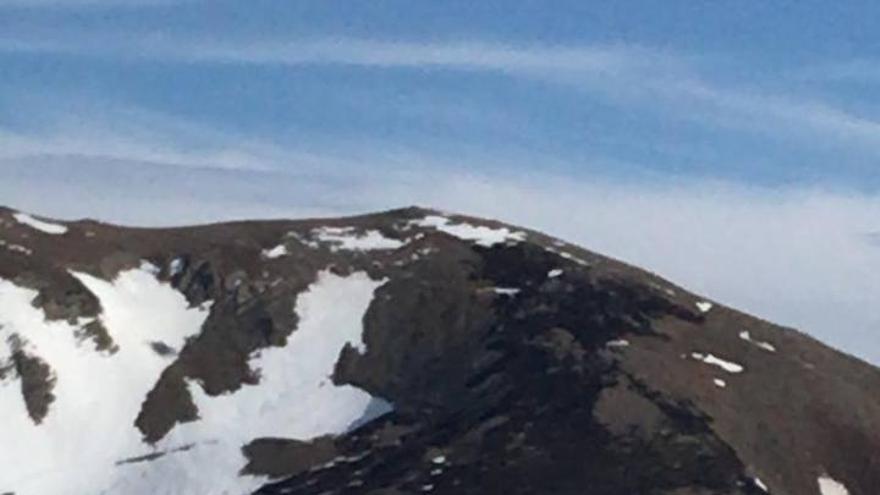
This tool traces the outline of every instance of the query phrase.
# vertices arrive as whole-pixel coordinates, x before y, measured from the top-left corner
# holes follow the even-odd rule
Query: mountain
[[[647,272],[536,232],[485,220],[415,208],[356,217],[320,220],[241,222],[168,229],[123,228],[93,221],[61,222],[0,209],[0,492],[18,495],[167,494],[458,494],[877,495],[880,479],[880,370],[795,331],[777,326],[708,300]]]

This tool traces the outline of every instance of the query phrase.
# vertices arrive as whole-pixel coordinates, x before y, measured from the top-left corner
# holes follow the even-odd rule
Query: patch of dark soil
[[[15,371],[21,381],[21,389],[28,414],[36,424],[40,424],[48,414],[51,405],[55,398],[53,391],[56,383],[56,379],[49,365],[39,357],[28,355],[24,350],[18,350],[11,355]]]
[[[337,452],[333,438],[328,437],[322,437],[309,442],[305,442],[283,439],[274,439],[268,438],[255,440],[243,448],[243,452],[249,461],[242,473],[248,475],[264,475],[275,478],[299,474],[315,466],[324,464],[336,458]]]

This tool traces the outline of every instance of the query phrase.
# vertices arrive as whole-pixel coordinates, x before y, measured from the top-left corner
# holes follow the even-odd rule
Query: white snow
[[[703,313],[708,313],[714,306],[711,302],[705,301],[700,301],[695,303],[699,311]]]
[[[32,255],[33,251],[26,247],[16,244],[11,244],[3,240],[0,240],[0,247],[4,247],[10,251],[17,252],[26,255]]]
[[[776,352],[776,348],[771,344],[767,342],[763,342],[754,340],[751,336],[749,331],[742,331],[738,336],[743,340],[753,344],[760,348],[769,352]]]
[[[439,465],[445,464],[447,462],[447,458],[443,455],[440,455],[433,458],[432,461],[434,464]]]
[[[494,287],[493,292],[499,295],[503,295],[512,297],[515,296],[521,292],[521,289],[517,288]]]
[[[7,247],[10,251],[17,252],[28,256],[33,254],[32,250],[23,246],[15,244],[11,244],[7,246]]]
[[[262,252],[262,257],[269,259],[274,259],[279,258],[285,256],[289,254],[287,247],[282,244],[273,248],[264,250]]]
[[[613,340],[606,343],[606,346],[609,347],[613,348],[628,347],[630,346],[630,342],[628,340],[624,339],[619,339],[617,340]]]
[[[556,254],[564,259],[570,260],[571,261],[582,266],[590,266],[590,263],[568,252],[560,250],[555,248],[548,247],[544,250]]]
[[[703,362],[720,368],[730,373],[740,373],[744,371],[744,367],[736,363],[724,360],[711,354],[704,354],[694,352],[696,353],[692,353],[692,357]]]
[[[240,448],[254,439],[265,437],[309,440],[320,436],[342,434],[358,423],[391,411],[391,405],[353,386],[332,384],[331,376],[343,347],[348,343],[362,352],[366,352],[362,337],[362,320],[376,290],[384,282],[371,280],[363,271],[343,278],[325,270],[307,292],[299,296],[295,310],[301,318],[286,347],[264,349],[252,357],[251,366],[260,372],[260,383],[255,386],[246,386],[234,393],[215,397],[208,396],[197,383],[189,382],[189,388],[199,412],[200,421],[177,426],[161,443],[170,447],[195,443],[197,448],[165,457],[133,468],[141,473],[126,478],[128,485],[120,485],[119,493],[149,493],[150,487],[161,486],[173,494],[196,493],[250,493],[266,483],[268,478],[236,475],[247,462]],[[207,461],[210,475],[203,471]]]
[[[554,269],[549,271],[547,275],[549,279],[550,278],[556,278],[562,275],[565,272],[561,269]]]
[[[140,270],[144,271],[154,276],[158,276],[161,272],[161,268],[152,263],[143,260],[140,266]]]
[[[822,476],[818,478],[818,482],[821,495],[849,495],[848,489],[841,483],[827,476]]]
[[[88,345],[81,345],[75,334],[76,327],[64,322],[47,322],[43,313],[29,304],[37,292],[0,280],[0,362],[8,358],[7,337],[16,333],[26,340],[27,351],[49,363],[57,378],[56,399],[42,425],[36,426],[26,413],[17,378],[0,381],[0,445],[26,445],[26,454],[20,449],[0,448],[0,492],[11,491],[19,495],[114,495],[122,493],[134,495],[249,494],[267,481],[264,477],[239,476],[246,462],[240,447],[259,437],[306,439],[343,433],[359,422],[381,415],[392,408],[388,403],[352,386],[335,386],[329,378],[346,343],[365,353],[361,321],[380,282],[360,272],[344,278],[323,271],[314,284],[297,299],[298,328],[291,334],[287,347],[265,349],[251,357],[251,366],[260,372],[260,383],[217,398],[206,395],[198,383],[187,383],[199,410],[199,421],[179,425],[155,446],[145,445],[134,423],[145,397],[168,362],[148,345],[156,340],[179,350],[187,337],[199,332],[208,313],[206,307],[190,308],[184,296],[156,279],[151,265],[144,264],[141,268],[122,273],[111,283],[83,273],[73,274],[98,297],[104,310],[100,317],[120,350],[113,355],[97,353]],[[157,452],[166,455],[150,461],[118,463]]]
[[[151,452],[141,441],[141,434],[133,426],[143,400],[168,362],[151,348],[150,343],[158,340],[178,350],[188,336],[198,333],[207,315],[207,308],[191,308],[183,295],[156,280],[148,266],[123,272],[111,283],[85,274],[73,274],[100,299],[103,312],[100,318],[119,349],[115,354],[99,353],[76,337],[77,326],[62,322],[47,321],[43,312],[30,304],[37,293],[0,279],[0,348],[13,333],[23,339],[28,353],[41,359],[50,366],[56,379],[53,402],[43,423],[37,426],[26,413],[18,379],[6,380],[0,386],[0,409],[4,417],[0,424],[0,445],[26,445],[26,451],[16,448],[0,448],[0,491],[11,491],[19,495],[124,493],[107,491],[122,471],[113,468],[117,461]]]
[[[766,493],[769,493],[769,489],[765,483],[759,478],[755,477],[754,480],[755,483],[758,487],[759,488]]]
[[[483,247],[490,247],[500,244],[511,242],[521,242],[526,240],[526,233],[521,231],[512,231],[505,227],[495,229],[484,226],[477,226],[461,222],[453,224],[449,218],[437,215],[431,215],[410,222],[411,225],[427,228],[432,228],[466,241],[472,242]]]
[[[405,245],[405,243],[397,239],[388,238],[377,230],[369,230],[362,233],[358,233],[351,227],[322,227],[311,231],[313,238],[322,243],[326,243],[331,245],[331,250],[361,251],[376,250],[390,250],[397,249]]]
[[[172,277],[178,275],[183,271],[184,265],[184,260],[180,258],[174,258],[170,263],[169,268],[169,272]]]
[[[438,249],[431,247],[425,247],[418,249],[417,253],[421,256],[428,256],[439,251]]]
[[[55,235],[61,235],[67,233],[68,229],[66,226],[58,224],[52,223],[37,219],[32,216],[25,213],[17,213],[12,216],[20,223],[28,226],[45,233]]]
[[[715,378],[713,381],[713,382],[717,387],[722,388],[726,388],[727,384],[724,380]]]

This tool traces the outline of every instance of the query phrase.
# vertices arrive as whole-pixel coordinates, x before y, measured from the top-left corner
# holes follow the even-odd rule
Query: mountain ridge
[[[140,476],[176,475],[148,487],[157,493],[245,493],[267,483],[259,493],[584,493],[761,493],[810,495],[867,494],[880,483],[880,402],[869,391],[880,389],[880,371],[795,330],[783,328],[707,300],[646,271],[533,231],[488,220],[413,207],[338,219],[246,221],[173,228],[127,228],[86,220],[62,223],[0,208],[0,304],[0,324],[9,357],[0,352],[0,408],[24,405],[33,430],[53,425],[56,404],[75,412],[85,407],[65,397],[66,376],[42,352],[42,329],[72,331],[76,356],[91,347],[97,367],[134,348],[154,372],[142,376],[144,397],[132,400],[126,456],[114,461]],[[309,337],[303,348],[318,349],[326,343],[321,320],[341,318],[333,327],[353,331],[300,376],[325,368],[299,389],[287,389],[296,374],[282,378],[309,358],[293,350]],[[143,303],[168,308],[163,339],[127,342],[121,328],[134,328],[155,315],[130,316]],[[284,411],[300,403],[294,397],[305,392],[333,406],[317,418],[303,412],[283,436]],[[111,467],[96,465],[96,476],[110,479],[97,490],[143,490]],[[0,493],[18,479],[14,452],[0,473]],[[229,465],[195,477],[219,450]],[[22,302],[33,296],[30,304],[48,323],[38,328]],[[227,424],[241,425],[254,436],[237,438]],[[48,493],[39,484],[32,489],[11,487],[16,494]],[[187,463],[193,472],[175,472],[170,463]],[[856,466],[834,455],[839,449],[849,452]],[[229,441],[227,453],[209,443]],[[163,333],[144,327],[143,338]]]

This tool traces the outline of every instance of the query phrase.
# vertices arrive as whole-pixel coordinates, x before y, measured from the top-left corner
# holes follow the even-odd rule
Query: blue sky
[[[405,159],[404,169],[439,158],[450,166],[528,173],[531,168],[562,175],[603,174],[630,179],[700,177],[776,186],[815,185],[876,191],[880,183],[875,164],[880,155],[880,109],[871,97],[880,78],[880,67],[871,63],[879,42],[870,21],[880,9],[866,1],[861,9],[822,2],[614,2],[612,6],[591,2],[425,2],[235,2],[87,0],[9,0],[0,3],[0,124],[5,131],[27,135],[71,132],[112,134],[121,121],[147,135],[173,150],[197,143],[206,152],[228,150],[238,142],[290,152],[323,155],[332,147],[334,158],[358,167],[355,158],[398,154]],[[222,166],[244,168],[268,165],[254,150]],[[272,163],[273,168],[297,168],[297,163]],[[187,128],[185,133],[167,130],[177,125]]]
[[[241,217],[338,214],[418,203],[490,216],[539,228],[655,270],[694,289],[784,323],[796,325],[861,356],[880,362],[880,283],[866,279],[880,267],[877,233],[880,229],[880,105],[874,97],[880,84],[879,6],[873,2],[782,1],[770,2],[394,1],[0,0],[0,198],[13,206],[59,217],[89,216],[137,224],[173,224]]]

